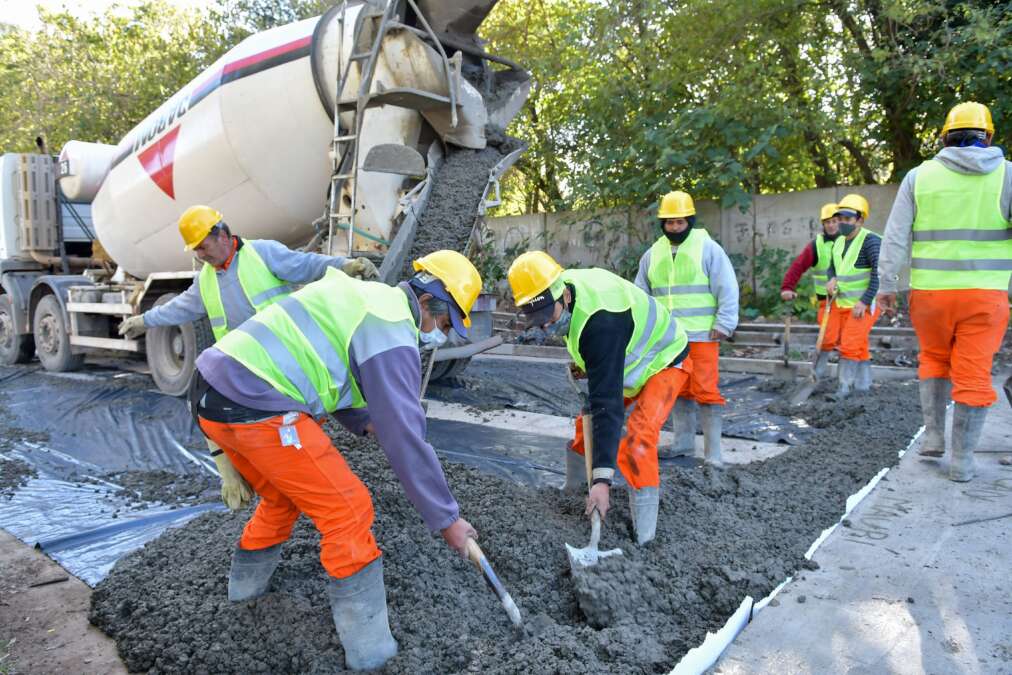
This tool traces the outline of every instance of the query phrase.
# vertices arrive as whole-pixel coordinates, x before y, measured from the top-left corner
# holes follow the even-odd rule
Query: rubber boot
[[[585,461],[584,456],[577,453],[567,448],[565,452],[566,456],[566,461],[565,474],[566,478],[564,490],[569,491],[587,491],[587,485]]]
[[[857,362],[854,390],[864,392],[870,390],[872,382],[871,360],[866,360]]]
[[[704,458],[706,463],[716,468],[724,468],[721,445],[722,429],[722,405],[709,405],[705,404],[700,406],[704,437]]]
[[[838,387],[835,393],[835,398],[840,401],[847,396],[854,387],[858,362],[853,360],[840,358],[837,371],[838,379]]]
[[[388,660],[397,654],[398,646],[390,631],[383,573],[382,556],[350,577],[341,579],[328,577],[327,590],[331,606],[334,623],[345,654],[346,666],[352,670],[372,670],[381,668]]]
[[[918,454],[927,457],[942,457],[945,452],[945,416],[951,393],[951,381],[945,378],[930,378],[919,381],[919,392],[925,431]]]
[[[952,431],[952,453],[949,466],[949,479],[956,482],[967,482],[973,479],[975,472],[974,458],[973,454],[977,446],[988,409],[984,407],[972,407],[957,402],[954,409]]]
[[[674,439],[669,448],[659,449],[658,456],[662,458],[671,458],[685,456],[695,456],[695,440],[697,424],[697,415],[698,406],[695,401],[679,397],[672,408],[671,416]]]
[[[263,595],[266,591],[273,573],[277,566],[281,555],[281,543],[264,549],[256,550],[246,550],[236,547],[233,553],[228,583],[228,599],[232,602],[240,602],[254,599]]]
[[[814,368],[814,374],[817,379],[823,379],[826,375],[828,369],[830,354],[832,352],[826,351],[821,351],[818,356]]]
[[[630,506],[630,511],[637,540],[637,544],[642,545],[652,540],[655,536],[659,505],[659,487],[645,487],[637,490],[629,486],[628,490]]]

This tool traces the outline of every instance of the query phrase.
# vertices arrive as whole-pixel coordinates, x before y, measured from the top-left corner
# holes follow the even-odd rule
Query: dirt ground
[[[581,608],[562,543],[584,545],[589,534],[580,496],[508,483],[459,465],[444,464],[448,478],[467,518],[478,528],[483,549],[525,615],[524,629],[516,632],[474,568],[453,557],[439,538],[426,532],[375,444],[332,430],[337,445],[371,490],[376,510],[375,534],[384,554],[392,628],[401,648],[386,672],[602,672],[625,673],[666,672],[687,651],[724,622],[747,594],[760,598],[790,574],[816,563],[803,561],[803,553],[822,530],[837,520],[846,500],[882,467],[892,465],[920,424],[915,384],[887,383],[848,401],[843,422],[826,414],[839,406],[815,400],[797,413],[824,427],[807,443],[763,463],[718,472],[709,468],[667,468],[662,471],[662,501],[656,542],[641,548],[633,543],[625,491],[616,488],[601,546],[622,548],[626,553],[581,580],[594,603]],[[229,604],[225,592],[229,556],[247,514],[204,515],[121,560],[94,593],[90,620],[116,639],[128,668],[153,672],[339,672],[344,660],[329,614],[318,556],[318,534],[302,520],[285,548],[268,595],[253,603]]]
[[[104,675],[127,672],[117,655],[115,643],[87,621],[91,589],[48,558],[0,529],[0,674],[64,674],[71,673]],[[45,582],[65,579],[54,583]]]

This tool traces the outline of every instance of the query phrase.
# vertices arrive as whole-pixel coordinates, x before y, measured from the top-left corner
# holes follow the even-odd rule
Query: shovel
[[[812,369],[810,377],[797,389],[793,392],[789,398],[789,403],[794,406],[801,405],[811,396],[818,383],[818,377],[815,370],[816,364],[818,360],[827,330],[832,303],[835,301],[835,293],[828,297],[825,311],[821,322],[812,363]]]
[[[520,610],[495,573],[480,547],[474,540],[469,538],[467,542],[467,551],[469,560],[475,564],[482,573],[487,583],[499,599],[514,626],[522,626]]]
[[[784,327],[782,364],[778,362],[774,367],[774,377],[785,380],[795,380],[797,376],[797,369],[789,363],[789,349],[792,314],[789,310],[784,313]]]

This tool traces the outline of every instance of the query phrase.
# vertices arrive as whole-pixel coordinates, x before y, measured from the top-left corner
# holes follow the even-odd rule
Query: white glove
[[[235,468],[228,457],[215,442],[208,438],[207,444],[216,465],[222,481],[221,495],[223,503],[231,510],[238,510],[248,505],[252,500],[254,492],[243,477]]]
[[[378,271],[374,264],[367,258],[361,257],[347,260],[344,264],[341,269],[347,275],[364,280],[378,279],[379,275]]]
[[[119,335],[124,336],[129,339],[134,339],[145,333],[146,329],[144,322],[143,314],[129,317],[123,320],[119,327]]]

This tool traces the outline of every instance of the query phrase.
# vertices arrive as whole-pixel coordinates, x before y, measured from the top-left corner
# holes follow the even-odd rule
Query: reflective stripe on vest
[[[703,269],[702,261],[704,245],[710,238],[706,230],[695,227],[673,256],[670,241],[663,235],[650,248],[650,262],[647,276],[652,295],[677,318],[690,339],[694,341],[707,341],[716,319],[717,303],[715,296],[710,292],[709,279]]]
[[[241,289],[252,307],[258,312],[291,293],[294,287],[278,279],[265,264],[253,245],[254,241],[244,241],[243,245],[237,252],[232,264],[238,266],[236,272]],[[237,327],[241,322],[235,315],[236,308],[232,308],[232,314],[222,302],[216,271],[212,265],[205,263],[199,276],[199,289],[212,329],[216,341],[221,339],[228,331]]]
[[[871,269],[862,270],[855,267],[856,263],[865,239],[869,236],[877,236],[863,227],[850,243],[844,256],[844,251],[847,241],[845,237],[839,237],[834,241],[833,252],[833,261],[838,287],[835,303],[842,308],[853,308],[867,290],[870,283],[871,275]]]
[[[634,328],[625,352],[623,375],[624,396],[631,397],[637,395],[649,378],[670,364],[686,348],[688,339],[679,322],[673,318],[659,302],[628,281],[603,269],[564,270],[562,279],[574,287],[576,296],[569,331],[566,339],[567,349],[575,364],[584,371],[586,366],[579,352],[580,336],[589,318],[599,310],[619,313],[631,310],[634,324]]]
[[[827,295],[826,286],[828,279],[828,271],[832,258],[832,253],[835,240],[833,241],[825,239],[824,234],[820,233],[816,238],[814,243],[816,251],[817,258],[812,268],[814,285],[816,294],[823,296]]]
[[[918,166],[914,188],[916,215],[913,225],[913,243],[911,267],[911,288],[925,290],[974,289],[1007,290],[1012,272],[1012,229],[1002,213],[1000,204],[1007,163],[1002,161],[998,169],[988,174],[963,174],[950,170],[937,160],[929,160]]]
[[[216,348],[230,356],[281,393],[308,407],[315,417],[340,409],[365,407],[366,403],[349,367],[349,346],[355,331],[368,314],[392,323],[407,321],[414,322],[403,290],[383,284],[358,281],[331,267],[321,280],[312,283],[267,308],[225,336],[216,344]]]

